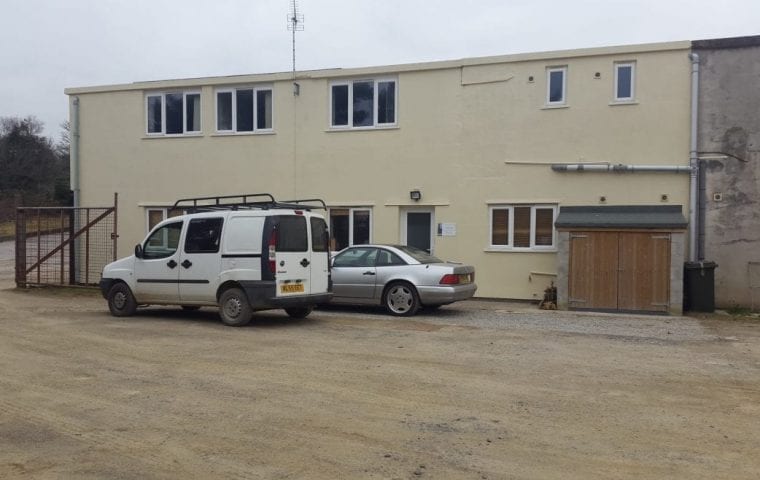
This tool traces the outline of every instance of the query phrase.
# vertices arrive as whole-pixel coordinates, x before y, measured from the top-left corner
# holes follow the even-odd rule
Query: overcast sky
[[[68,118],[68,105],[63,88],[163,79],[287,71],[291,69],[291,36],[286,27],[290,0],[0,0],[0,116],[36,116],[45,123],[46,134],[57,139],[60,123]],[[298,0],[299,7],[305,18],[305,31],[297,33],[297,66],[298,70],[392,64],[504,54],[628,44],[727,37],[760,34],[760,0],[304,0]]]

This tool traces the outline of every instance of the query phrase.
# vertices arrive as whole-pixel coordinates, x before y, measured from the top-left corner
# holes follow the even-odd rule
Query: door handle
[[[190,260],[185,259],[182,263],[181,265],[186,269],[190,268],[192,266],[192,262],[188,261]]]
[[[365,275],[375,275],[375,272],[370,271],[366,271],[362,274]]]
[[[173,259],[166,264],[170,269],[174,269],[177,265],[177,262]]]
[[[305,268],[306,267],[310,264],[309,259],[308,261],[305,257],[300,263],[301,266]]]

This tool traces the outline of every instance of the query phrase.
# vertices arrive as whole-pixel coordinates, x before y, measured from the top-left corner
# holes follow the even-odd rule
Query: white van
[[[169,218],[157,225],[135,249],[135,254],[107,265],[103,271],[100,287],[113,316],[128,316],[134,314],[139,305],[180,305],[183,309],[193,310],[205,306],[218,306],[221,319],[226,325],[241,326],[249,323],[253,311],[282,308],[293,318],[305,318],[315,305],[329,301],[332,295],[329,265],[329,235],[324,217],[311,212],[310,202],[324,204],[321,200],[298,200],[277,203],[270,194],[248,194],[244,195],[183,199],[176,202],[172,210],[194,212]]]

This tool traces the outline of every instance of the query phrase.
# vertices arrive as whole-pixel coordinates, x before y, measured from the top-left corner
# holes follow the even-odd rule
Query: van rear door
[[[276,297],[302,295],[311,293],[311,266],[312,256],[309,244],[307,218],[303,215],[280,215],[275,228],[275,239]]]
[[[329,236],[327,226],[325,220],[317,216],[311,216],[309,220],[310,228],[312,252],[311,261],[311,293],[317,294],[322,293],[327,293],[329,289]]]

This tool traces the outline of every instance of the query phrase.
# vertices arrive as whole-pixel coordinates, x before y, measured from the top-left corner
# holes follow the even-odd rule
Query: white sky
[[[60,123],[68,118],[68,105],[63,88],[162,79],[286,71],[291,70],[291,36],[285,25],[291,0],[0,0],[0,116],[36,116],[45,123],[46,134],[57,139]],[[298,70],[392,64],[563,49],[752,35],[760,33],[760,0],[427,0],[298,0],[305,19],[305,31],[297,33],[297,66]]]

